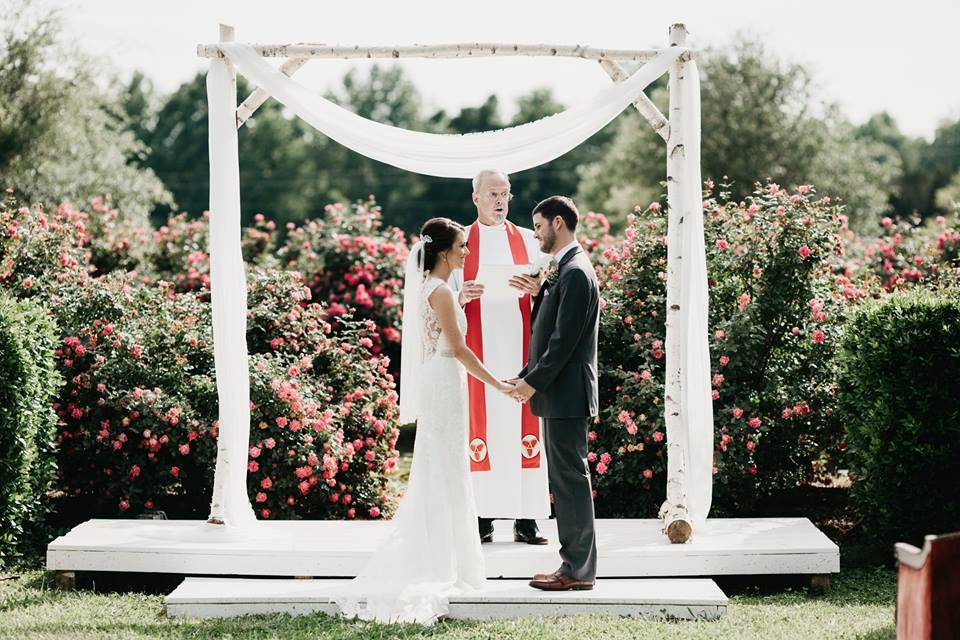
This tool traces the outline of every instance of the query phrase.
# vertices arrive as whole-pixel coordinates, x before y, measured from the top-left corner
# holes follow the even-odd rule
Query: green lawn
[[[346,621],[323,615],[292,617],[284,615],[253,616],[223,621],[174,621],[164,618],[162,596],[129,590],[101,594],[87,588],[65,593],[54,588],[50,575],[38,570],[23,572],[18,579],[0,581],[0,638],[356,638],[414,638],[473,639],[528,638],[536,640],[666,638],[675,639],[726,638],[747,639],[894,638],[895,573],[890,569],[854,568],[833,577],[833,589],[825,596],[811,596],[802,588],[769,583],[763,587],[743,586],[743,580],[720,585],[731,596],[727,613],[717,622],[666,622],[624,619],[611,616],[579,616],[571,618],[536,618],[517,621],[477,622],[446,622],[426,630],[416,626],[396,627]]]

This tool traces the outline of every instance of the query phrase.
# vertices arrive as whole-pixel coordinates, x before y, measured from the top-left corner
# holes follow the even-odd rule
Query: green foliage
[[[302,273],[314,299],[324,303],[335,333],[341,328],[339,317],[344,315],[357,320],[370,320],[373,324],[369,347],[373,353],[386,355],[391,361],[391,371],[395,376],[399,371],[400,337],[404,265],[409,254],[403,231],[395,227],[382,228],[380,207],[372,200],[354,203],[350,208],[339,204],[327,206],[322,217],[307,221],[303,226],[295,227],[291,224],[284,242],[277,250],[277,258],[285,269]]]
[[[714,514],[746,514],[764,494],[816,479],[825,462],[834,461],[842,454],[840,427],[834,415],[832,357],[839,334],[842,308],[863,295],[830,270],[844,220],[838,208],[805,186],[790,194],[771,183],[740,203],[724,188],[717,194],[707,193],[704,204],[708,270],[715,429]],[[600,352],[601,419],[591,435],[591,460],[596,480],[598,512],[607,517],[654,517],[665,493],[666,441],[663,415],[666,218],[657,203],[629,220],[624,245],[604,251]]]
[[[841,196],[848,204],[847,213],[855,227],[884,213],[900,170],[899,158],[884,143],[860,139],[832,107],[818,108],[811,76],[801,65],[778,62],[762,47],[743,40],[729,49],[706,52],[701,67],[702,176],[727,183],[734,198],[742,199],[750,193],[758,176],[784,185],[813,181],[824,191]],[[644,120],[632,111],[617,120],[617,134],[598,161],[581,167],[579,196],[585,206],[606,212],[615,226],[622,226],[623,220],[634,204],[651,202],[659,195],[666,165],[665,145]],[[662,112],[667,113],[667,90],[662,83],[648,92]]]
[[[126,274],[112,274],[83,284],[66,293],[56,311],[65,337],[56,355],[68,383],[55,406],[63,425],[58,440],[61,486],[70,498],[82,502],[84,516],[112,516],[161,508],[173,517],[204,517],[209,504],[217,447],[217,402],[209,304],[192,292],[177,293],[170,283],[145,286]],[[378,517],[392,508],[384,474],[395,465],[396,397],[384,360],[368,352],[370,325],[342,319],[339,334],[333,337],[322,306],[308,303],[309,293],[298,274],[253,269],[248,276],[249,291],[248,344],[251,386],[251,432],[247,479],[250,495],[260,518]]]
[[[47,495],[54,477],[56,468],[53,446],[56,430],[56,418],[51,405],[62,381],[57,371],[54,358],[57,336],[56,325],[42,306],[30,300],[17,301],[0,291],[0,416],[0,513],[0,565],[7,563],[14,557],[34,551],[47,541],[46,517],[51,508]]]
[[[853,315],[839,352],[839,404],[845,424],[853,480],[853,494],[865,533],[884,545],[904,540],[920,545],[924,535],[952,532],[960,525],[960,504],[956,489],[960,466],[960,295],[955,291],[948,295],[920,290],[894,294],[866,306]]]
[[[3,20],[0,66],[0,169],[6,186],[12,186],[23,199],[32,202],[88,202],[95,196],[107,194],[131,216],[143,220],[156,203],[170,202],[169,194],[153,172],[140,166],[137,161],[147,150],[127,128],[118,99],[97,87],[100,71],[95,63],[81,54],[67,50],[60,42],[60,22],[50,14],[37,14],[28,8],[15,11],[9,20]]]

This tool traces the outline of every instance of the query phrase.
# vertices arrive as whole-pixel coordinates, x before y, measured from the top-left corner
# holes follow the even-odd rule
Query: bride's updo
[[[437,217],[426,221],[420,231],[420,238],[424,240],[423,249],[424,253],[423,260],[423,268],[425,272],[433,270],[436,265],[439,254],[451,249],[457,240],[459,234],[463,233],[464,227],[458,223],[446,217]]]

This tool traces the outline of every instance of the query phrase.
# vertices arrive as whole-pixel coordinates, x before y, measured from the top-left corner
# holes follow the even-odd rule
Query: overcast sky
[[[810,69],[826,100],[837,102],[854,122],[861,122],[875,112],[888,110],[907,134],[930,137],[941,120],[960,117],[960,47],[956,33],[960,22],[960,3],[953,0],[874,1],[808,0],[802,2],[738,0],[730,2],[692,0],[653,3],[640,0],[577,2],[513,0],[470,3],[442,0],[248,1],[49,0],[46,4],[61,7],[69,33],[85,51],[101,56],[106,67],[126,75],[135,68],[144,71],[162,92],[169,92],[204,67],[205,61],[196,56],[196,44],[216,42],[219,22],[235,25],[238,41],[267,44],[310,42],[349,45],[392,45],[476,42],[575,44],[612,48],[644,48],[665,46],[668,26],[674,22],[686,22],[693,47],[722,46],[743,31],[758,39],[782,60],[802,63]],[[411,60],[400,63],[415,81],[428,108],[456,109],[481,103],[491,92],[499,95],[505,116],[511,115],[514,98],[537,87],[551,87],[560,101],[568,105],[610,82],[597,63],[576,59],[499,58],[480,60]],[[297,79],[322,92],[353,66],[366,66],[367,62],[314,60],[298,73]]]

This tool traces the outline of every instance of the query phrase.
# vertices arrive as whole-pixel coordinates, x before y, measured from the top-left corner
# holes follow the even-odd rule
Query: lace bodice
[[[428,276],[422,288],[421,301],[421,316],[424,322],[423,341],[423,361],[429,360],[439,351],[441,355],[446,356],[452,355],[449,343],[443,333],[436,313],[429,302],[429,297],[444,281],[438,278]],[[467,323],[465,314],[459,305],[455,305],[458,325],[461,333],[466,333]]]

